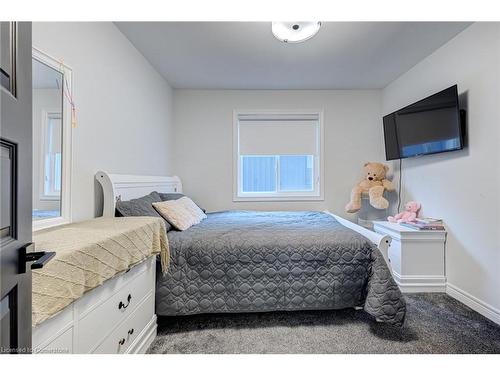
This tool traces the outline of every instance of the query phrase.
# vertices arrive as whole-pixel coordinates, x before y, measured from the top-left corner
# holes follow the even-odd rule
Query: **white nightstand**
[[[389,257],[392,268],[393,276],[395,280],[399,285],[402,292],[445,292],[446,288],[445,261],[445,247],[446,231],[422,231],[416,230],[397,224],[384,221],[374,221],[374,231],[380,234],[389,235],[392,239],[389,249]]]

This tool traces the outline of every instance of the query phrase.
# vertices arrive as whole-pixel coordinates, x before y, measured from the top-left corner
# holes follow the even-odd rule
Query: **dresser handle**
[[[128,335],[133,335],[134,331],[134,330],[132,327],[130,330],[129,328]]]
[[[120,346],[124,345],[126,341],[123,337],[119,342],[118,342]]]
[[[126,306],[122,301],[120,301],[118,306],[119,310],[123,309],[121,308],[126,309],[129,305],[132,297],[130,293],[127,298],[127,302]]]

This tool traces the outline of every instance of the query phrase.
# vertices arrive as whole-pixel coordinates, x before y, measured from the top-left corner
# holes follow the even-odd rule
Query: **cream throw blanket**
[[[129,269],[134,265],[155,254],[160,254],[162,271],[167,272],[169,261],[169,250],[164,221],[160,218],[146,217],[122,217],[118,218],[100,218],[67,225],[34,233],[34,240],[37,251],[56,251],[56,256],[41,269],[33,270],[32,313],[32,325],[35,326],[58,313],[85,293],[101,285],[107,280]]]

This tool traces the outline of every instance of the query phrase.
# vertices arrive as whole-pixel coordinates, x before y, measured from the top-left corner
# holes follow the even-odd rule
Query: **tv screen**
[[[401,159],[419,155],[431,154],[462,149],[463,143],[461,127],[457,85],[453,86],[399,110],[383,117],[386,156],[387,160]]]

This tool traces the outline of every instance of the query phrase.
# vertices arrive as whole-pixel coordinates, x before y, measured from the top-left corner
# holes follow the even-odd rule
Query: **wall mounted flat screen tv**
[[[438,153],[463,149],[463,136],[459,106],[457,84],[444,90],[383,117],[386,159],[390,160],[406,158],[421,155]]]

